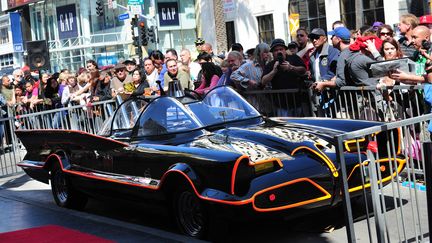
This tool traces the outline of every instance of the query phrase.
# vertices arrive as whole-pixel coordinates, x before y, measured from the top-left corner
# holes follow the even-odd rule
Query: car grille
[[[299,180],[286,183],[281,186],[274,187],[269,190],[264,191],[257,194],[254,201],[254,206],[257,211],[267,211],[284,209],[296,207],[309,204],[327,199],[331,197],[329,193],[322,188],[317,184],[308,179],[304,178]]]

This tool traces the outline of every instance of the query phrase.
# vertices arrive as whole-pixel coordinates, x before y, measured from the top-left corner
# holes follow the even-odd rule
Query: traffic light
[[[96,3],[96,12],[97,16],[103,16],[104,14],[104,4],[102,0],[97,0]]]
[[[140,21],[138,24],[140,35],[141,44],[142,46],[146,46],[148,45],[147,28],[146,29],[144,21]]]
[[[155,28],[156,27],[152,26],[148,29],[148,36],[149,40],[153,43],[155,43],[156,39],[155,41]]]
[[[132,35],[133,45],[137,47],[139,46],[138,39],[138,19],[136,18],[132,18],[130,23],[131,25],[131,31]]]
[[[136,18],[131,18],[131,23],[130,21],[131,26],[132,36],[136,36],[135,29],[136,27],[137,29],[137,24],[138,22]]]

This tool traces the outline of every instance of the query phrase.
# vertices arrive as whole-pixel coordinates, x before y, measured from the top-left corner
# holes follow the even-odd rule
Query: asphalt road
[[[12,177],[0,178],[0,232],[4,232],[50,224],[55,224],[67,227],[119,242],[192,242],[196,240],[179,234],[171,222],[165,209],[161,207],[144,207],[135,205],[114,203],[105,201],[90,200],[88,205],[84,211],[78,211],[61,208],[55,204],[51,194],[50,186],[33,180],[24,174],[20,174]],[[346,232],[342,208],[338,207],[333,209],[319,212],[295,220],[230,223],[228,233],[223,238],[223,242],[347,242]],[[354,213],[357,242],[369,242],[369,237],[363,204],[354,204]],[[389,219],[388,226],[394,229],[389,236],[392,242],[405,233],[410,241],[416,239],[408,236],[412,234],[419,235],[420,233],[410,229],[406,226],[407,233],[397,229],[397,221]],[[391,212],[395,207],[391,198],[386,198],[387,211]],[[422,232],[427,229],[427,220],[423,214],[420,222],[425,222]],[[419,192],[419,200],[422,201],[421,206],[426,210],[425,202],[421,197],[423,192]],[[411,214],[406,200],[401,201],[407,208],[407,214]],[[376,233],[372,232],[372,238]],[[428,233],[423,235],[428,237]]]

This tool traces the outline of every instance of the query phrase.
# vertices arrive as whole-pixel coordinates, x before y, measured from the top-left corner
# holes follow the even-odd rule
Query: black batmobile
[[[107,120],[98,135],[72,130],[20,130],[15,132],[27,149],[27,153],[20,165],[28,175],[37,180],[46,183],[50,181],[55,202],[62,207],[81,209],[86,205],[88,197],[109,197],[131,201],[156,203],[167,202],[182,233],[195,237],[202,237],[208,230],[212,217],[247,218],[265,216],[284,216],[336,205],[342,201],[340,165],[336,157],[335,136],[345,132],[369,127],[380,124],[376,122],[330,119],[265,118],[241,96],[231,88],[222,86],[212,90],[202,98],[161,96],[151,100],[139,99],[127,100],[119,106],[113,116]],[[350,195],[354,197],[362,194],[364,181],[359,163],[369,163],[364,152],[370,144],[369,137],[358,140],[345,142],[345,157]],[[380,182],[384,184],[404,168],[405,157],[388,158],[386,141],[391,137],[396,148],[390,148],[400,154],[398,130],[394,130],[394,136],[377,134],[375,147],[380,148],[379,159],[381,173]]]

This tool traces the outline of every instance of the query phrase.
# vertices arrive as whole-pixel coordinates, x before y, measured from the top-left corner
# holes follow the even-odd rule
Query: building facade
[[[123,60],[138,57],[132,40],[131,19],[136,13],[148,28],[154,26],[157,33],[158,43],[149,41],[148,46],[142,49],[145,57],[149,51],[156,49],[165,50],[172,47],[179,51],[184,48],[195,50],[194,42],[198,36],[213,45],[214,53],[220,53],[230,49],[231,44],[238,42],[244,46],[245,50],[254,47],[260,42],[270,43],[274,38],[281,38],[288,42],[294,38],[296,28],[303,25],[309,29],[317,27],[330,31],[333,21],[341,20],[351,29],[355,29],[364,24],[371,24],[375,21],[381,21],[391,25],[397,25],[400,15],[409,12],[420,16],[430,12],[430,2],[426,0],[247,0],[145,0],[142,5],[128,6],[128,0],[82,0],[78,1],[66,0],[1,0],[0,5],[4,14],[0,16],[0,72],[25,65],[27,41],[47,40],[50,57],[51,71],[54,72],[63,69],[77,70],[85,65],[85,61],[91,59],[96,60],[99,66],[111,65]],[[98,3],[102,6],[103,15],[99,14]]]
[[[430,1],[424,0],[269,0],[265,1],[253,0],[224,0],[224,12],[225,16],[228,48],[234,42],[242,43],[245,49],[252,48],[260,42],[265,42],[270,43],[273,38],[281,38],[287,41],[294,39],[295,31],[297,27],[305,27],[310,30],[317,27],[323,28],[325,30],[331,30],[333,21],[342,20],[349,29],[357,29],[363,25],[371,25],[376,21],[381,21],[396,27],[399,20],[400,15],[409,12],[414,14],[420,16],[430,13]]]
[[[128,6],[128,0],[119,0],[115,1],[107,0],[82,0],[78,1],[66,0],[56,1],[52,0],[38,1],[25,0],[7,1],[3,0],[1,4],[2,8],[6,13],[0,17],[0,30],[7,29],[7,34],[1,32],[0,47],[5,41],[5,48],[1,48],[0,55],[2,62],[0,68],[23,66],[25,62],[26,48],[27,41],[47,40],[51,63],[51,71],[55,72],[64,69],[77,70],[85,65],[86,60],[93,59],[101,66],[115,64],[120,61],[132,58],[137,58],[137,50],[132,44],[132,37],[131,18],[137,16],[149,28],[153,27],[157,32],[158,42],[149,41],[148,47],[142,48],[145,57],[149,51],[156,49],[165,50],[169,48],[174,48],[180,51],[183,48],[195,49],[194,41],[197,37],[197,7],[200,3],[213,2],[213,0],[198,1],[192,0],[160,0],[144,1],[143,5]],[[21,31],[15,28],[8,19],[11,14],[19,14]],[[20,31],[22,50],[15,50],[11,48],[18,42],[11,37]],[[103,15],[97,8],[101,4]],[[216,36],[214,30],[212,36]]]

